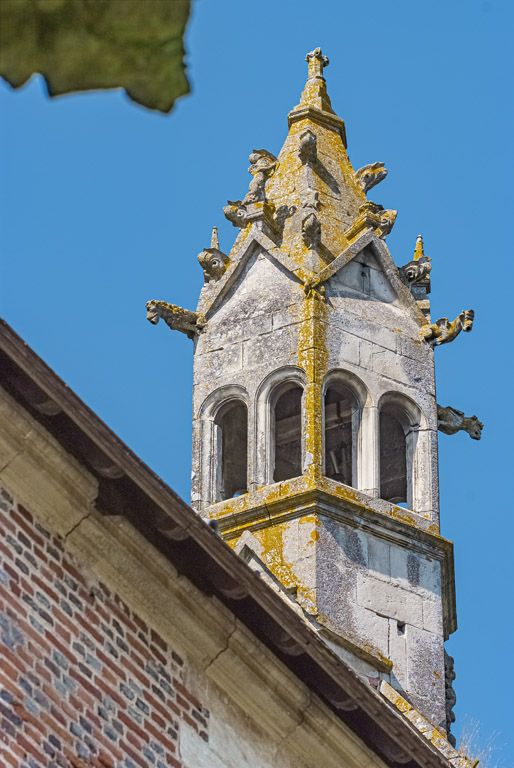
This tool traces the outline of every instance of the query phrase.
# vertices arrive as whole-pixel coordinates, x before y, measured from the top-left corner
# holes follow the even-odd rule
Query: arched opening
[[[324,432],[325,448],[324,455],[325,459],[324,474],[329,478],[350,486],[356,486],[356,438],[358,429],[359,413],[359,405],[351,389],[340,382],[334,381],[326,388],[324,402]]]
[[[408,485],[407,438],[403,424],[394,408],[386,406],[380,411],[380,498],[396,504],[408,503]]]
[[[235,497],[247,492],[248,438],[248,416],[246,404],[239,400],[232,400],[219,410],[214,421],[217,428],[217,479],[216,500],[219,501]]]
[[[285,389],[280,390],[273,409],[274,458],[273,477],[273,483],[300,476],[302,472],[302,405],[303,389],[298,385],[290,382]]]

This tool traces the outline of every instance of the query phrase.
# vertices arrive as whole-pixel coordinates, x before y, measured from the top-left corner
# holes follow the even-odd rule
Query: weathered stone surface
[[[423,627],[422,599],[413,593],[409,592],[394,584],[390,584],[369,575],[359,575],[357,586],[357,600],[360,605],[373,611],[378,614],[392,618],[404,623],[410,623],[421,628]]]
[[[417,710],[404,698],[386,682],[382,681],[380,685],[380,693],[396,706],[423,735],[428,740],[432,742],[442,753],[454,768],[477,768],[479,761],[475,760],[456,750],[454,744],[446,739],[446,735],[444,730],[435,728],[433,724]]]
[[[102,515],[94,506],[97,484],[91,474],[20,405],[1,391],[0,432],[9,466],[3,466],[0,479],[0,513],[2,529],[9,531],[2,554],[2,576],[9,570],[11,589],[0,583],[10,608],[2,617],[1,652],[8,657],[6,683],[3,687],[3,711],[11,725],[3,730],[2,753],[12,766],[29,744],[33,764],[67,763],[66,732],[75,736],[76,754],[98,755],[101,764],[182,764],[202,768],[239,768],[250,763],[265,768],[307,768],[319,762],[328,768],[338,768],[343,762],[349,768],[386,767],[311,691],[218,600],[199,590],[123,517]],[[31,737],[36,716],[41,720],[39,731],[52,746],[52,757]],[[9,465],[29,452],[32,456],[14,470]],[[123,721],[123,738],[116,737]],[[13,485],[20,496],[12,497]]]
[[[468,432],[471,438],[477,440],[481,439],[481,434],[484,424],[478,420],[477,416],[466,417],[462,411],[459,411],[449,406],[445,407],[437,405],[437,423],[438,429],[446,434],[454,434],[461,430]]]
[[[412,263],[402,272],[395,264],[383,239],[394,223],[397,213],[367,201],[364,192],[386,175],[382,163],[354,171],[347,156],[343,126],[331,109],[323,76],[324,58],[316,51],[309,55],[309,77],[299,104],[289,116],[289,133],[277,158],[266,154],[266,172],[255,173],[248,199],[232,204],[245,215],[221,280],[203,289],[198,308],[208,321],[196,340],[194,375],[193,503],[200,514],[217,519],[218,528],[237,552],[247,547],[264,578],[283,588],[336,652],[349,659],[361,674],[389,681],[437,726],[443,721],[445,708],[443,640],[455,628],[452,546],[439,537],[437,442],[437,418],[433,344],[427,342],[428,309],[417,302],[429,292],[429,262],[418,239]],[[227,499],[217,491],[223,484],[223,437],[217,415],[235,399],[247,407],[247,492]],[[280,209],[288,213],[279,222],[268,213]],[[388,490],[390,476],[396,484]]]
[[[421,332],[424,339],[432,346],[438,346],[452,341],[459,335],[461,331],[468,332],[472,330],[474,319],[474,310],[464,310],[451,322],[446,318],[441,318],[431,324],[424,327]]]
[[[131,99],[149,108],[169,112],[177,98],[189,92],[183,61],[184,54],[183,37],[190,10],[190,0],[149,0],[145,2],[128,2],[124,0],[91,3],[86,0],[4,0],[0,5],[0,73],[14,88],[21,87],[35,73],[42,73],[51,96],[77,91],[100,89],[124,88]]]

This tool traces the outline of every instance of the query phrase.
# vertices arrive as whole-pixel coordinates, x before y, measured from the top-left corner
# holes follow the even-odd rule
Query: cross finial
[[[323,77],[323,68],[329,65],[329,58],[323,55],[320,47],[318,47],[306,54],[306,60],[308,63],[308,79],[312,78]]]

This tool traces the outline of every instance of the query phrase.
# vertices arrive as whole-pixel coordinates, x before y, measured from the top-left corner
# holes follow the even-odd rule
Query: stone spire
[[[419,236],[412,260],[402,268],[395,264],[385,242],[398,214],[367,199],[367,193],[388,175],[382,161],[354,170],[347,155],[344,124],[332,109],[323,73],[328,61],[319,48],[307,54],[308,76],[299,104],[289,114],[287,135],[278,156],[262,148],[251,151],[249,191],[225,205],[224,215],[240,230],[228,254],[221,253],[216,236],[198,257],[205,276],[196,313],[154,300],[147,308],[151,323],[162,317],[168,325],[195,337],[192,502],[200,514],[216,520],[221,535],[289,600],[292,594],[304,618],[365,677],[391,685],[437,727],[446,730],[444,640],[455,628],[452,544],[439,536],[437,449],[438,412],[435,397],[434,348],[471,329],[474,314],[466,309],[451,323],[445,317],[430,325],[428,300],[430,264]],[[464,428],[464,414],[446,409],[446,430]]]
[[[333,262],[345,248],[367,229],[376,229],[380,237],[385,237],[394,225],[396,211],[384,211],[382,207],[367,200],[367,192],[386,177],[387,173],[383,163],[372,163],[355,172],[347,154],[344,122],[332,109],[324,74],[328,61],[319,47],[306,55],[308,68],[307,79],[299,103],[288,115],[289,132],[277,158],[265,149],[253,150],[249,157],[251,180],[248,191],[242,199],[228,202],[224,209],[225,216],[237,227],[244,230],[253,224],[271,238],[286,260],[292,261],[302,278],[313,283],[309,276]]]
[[[334,114],[329,96],[327,92],[326,81],[323,75],[324,68],[329,65],[329,59],[324,55],[319,47],[306,54],[306,60],[308,64],[308,78],[302,93],[299,105],[291,112],[293,116],[298,109],[310,107],[329,113]]]
[[[419,261],[424,258],[425,254],[424,253],[424,245],[423,238],[420,233],[417,237],[415,247],[413,258],[413,261]]]
[[[210,249],[214,249],[219,251],[219,240],[218,229],[215,225],[212,229],[211,236],[211,240]]]

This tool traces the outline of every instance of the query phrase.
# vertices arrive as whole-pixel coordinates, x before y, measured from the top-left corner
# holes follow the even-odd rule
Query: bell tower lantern
[[[307,54],[308,76],[298,105],[288,114],[288,133],[279,155],[257,148],[249,156],[251,180],[244,198],[228,202],[223,211],[238,233],[228,254],[222,253],[215,228],[209,245],[198,256],[205,279],[195,312],[161,301],[147,302],[147,318],[155,324],[161,318],[172,328],[186,333],[194,341],[193,446],[192,504],[199,514],[216,521],[220,535],[296,608],[335,651],[378,688],[384,680],[442,732],[449,732],[451,720],[451,672],[443,641],[456,629],[452,544],[439,534],[437,427],[451,432],[461,428],[465,418],[458,410],[437,408],[433,350],[473,327],[473,311],[462,311],[452,323],[445,318],[431,322],[429,301],[431,264],[419,235],[412,258],[398,268],[384,242],[398,215],[369,200],[368,193],[388,175],[383,163],[377,161],[355,171],[348,157],[344,121],[333,112],[323,73],[329,61],[318,48]]]

